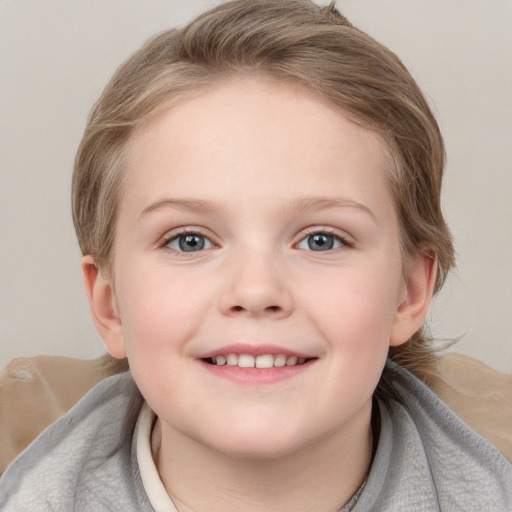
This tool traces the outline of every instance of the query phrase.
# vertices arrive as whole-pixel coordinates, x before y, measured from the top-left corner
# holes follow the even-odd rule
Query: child
[[[167,31],[151,40],[118,70],[93,110],[77,156],[73,185],[73,215],[83,257],[82,267],[93,318],[111,356],[128,359],[131,371],[102,381],[75,408],[47,430],[8,468],[0,483],[1,510],[246,511],[503,511],[512,509],[512,467],[498,451],[463,425],[413,374],[426,381],[434,355],[422,327],[432,295],[440,289],[453,262],[453,246],[439,206],[445,148],[434,117],[415,82],[395,55],[352,26],[332,5],[323,9],[305,0],[241,0],[220,5],[180,30]]]

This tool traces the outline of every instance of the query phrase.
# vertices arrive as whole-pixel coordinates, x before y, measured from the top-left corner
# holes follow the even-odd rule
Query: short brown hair
[[[332,4],[323,8],[308,0],[235,0],[221,5],[199,16],[182,29],[170,29],[151,39],[118,69],[91,112],[76,158],[73,179],[73,218],[82,253],[91,255],[107,276],[111,275],[117,211],[122,182],[123,155],[129,137],[140,123],[181,97],[192,94],[199,88],[237,73],[258,73],[275,80],[291,83],[310,90],[353,121],[379,134],[387,146],[390,157],[390,184],[401,226],[404,261],[415,255],[424,254],[437,260],[436,292],[440,289],[454,261],[453,244],[441,210],[440,195],[445,158],[444,144],[436,121],[420,89],[396,55],[354,26]],[[393,358],[421,376],[431,359],[432,350],[424,333],[421,329],[404,345],[390,349]]]

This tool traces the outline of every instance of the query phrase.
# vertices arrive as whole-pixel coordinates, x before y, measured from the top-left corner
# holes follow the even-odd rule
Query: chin
[[[237,427],[224,430],[224,435],[211,438],[211,431],[208,440],[203,438],[203,443],[209,445],[212,450],[234,458],[247,459],[273,459],[287,457],[299,451],[312,442],[304,434],[293,428],[287,428],[283,425],[270,425],[254,425],[243,428],[239,424]]]

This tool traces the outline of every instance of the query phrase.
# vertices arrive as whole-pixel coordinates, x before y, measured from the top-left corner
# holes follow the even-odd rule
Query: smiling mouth
[[[219,355],[202,359],[206,363],[216,366],[227,366],[245,368],[259,368],[261,369],[277,367],[290,367],[303,365],[316,358],[309,358],[293,356],[288,356],[284,354],[265,354],[254,356],[250,354],[239,354],[231,353],[226,355]]]

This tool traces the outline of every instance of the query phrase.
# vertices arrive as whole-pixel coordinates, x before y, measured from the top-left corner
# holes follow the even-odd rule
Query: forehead
[[[214,200],[225,201],[227,197],[234,201],[247,195],[258,196],[263,200],[284,200],[305,194],[323,196],[335,193],[352,195],[354,200],[375,202],[389,199],[387,174],[388,156],[385,146],[377,134],[353,123],[314,94],[288,84],[271,82],[261,77],[238,76],[199,90],[197,95],[178,101],[142,124],[133,134],[128,144],[125,165],[124,195],[139,202],[139,209],[166,194],[178,195],[204,195]]]

